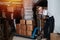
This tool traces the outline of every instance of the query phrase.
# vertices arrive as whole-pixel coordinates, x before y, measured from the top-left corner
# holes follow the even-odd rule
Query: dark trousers
[[[54,22],[53,18],[49,18],[51,19],[47,19],[44,27],[44,34],[45,38],[49,38],[47,39],[50,40],[50,33],[53,33],[54,29]]]

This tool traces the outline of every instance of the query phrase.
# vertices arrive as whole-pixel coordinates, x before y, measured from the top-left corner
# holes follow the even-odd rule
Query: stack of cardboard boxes
[[[20,20],[20,23],[18,24],[16,24],[16,33],[23,36],[32,36],[32,32],[34,28],[34,26],[33,22],[34,24],[33,20]]]
[[[20,20],[20,23],[18,24],[16,24],[16,33],[22,35],[26,35],[26,29],[25,20]]]
[[[25,20],[20,20],[20,29],[21,33],[19,34],[26,36],[26,27]]]
[[[20,24],[16,24],[16,33],[19,34],[19,32]]]
[[[32,35],[33,27],[34,27],[33,22],[32,20],[26,20],[27,30],[27,36],[31,36]]]

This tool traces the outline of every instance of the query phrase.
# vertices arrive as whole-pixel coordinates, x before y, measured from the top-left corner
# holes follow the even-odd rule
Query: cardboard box
[[[19,29],[20,25],[21,24],[16,24],[16,29]]]
[[[14,12],[14,7],[10,6],[8,6],[7,9],[8,12]]]
[[[19,30],[17,29],[16,28],[16,33],[19,34]]]
[[[33,24],[33,21],[31,20],[26,20],[26,24]]]
[[[50,40],[60,40],[60,35],[59,35],[56,33],[51,33]]]
[[[27,31],[27,36],[30,36],[28,37],[32,36],[32,31]]]
[[[21,30],[21,35],[23,35],[23,30]]]
[[[33,25],[27,25],[27,31],[33,31],[33,27],[34,29]]]
[[[26,31],[24,29],[23,34],[25,37],[26,35]]]
[[[22,36],[26,36],[26,30],[21,30],[21,34]]]
[[[22,29],[21,23],[19,29]]]
[[[20,24],[25,24],[25,20],[20,20]]]
[[[20,23],[20,26],[22,30],[26,30],[27,29],[26,25],[23,24],[22,26]]]
[[[16,24],[16,33],[19,34],[19,32],[20,24]]]
[[[22,33],[21,32],[22,30],[20,28],[19,32],[20,36]]]

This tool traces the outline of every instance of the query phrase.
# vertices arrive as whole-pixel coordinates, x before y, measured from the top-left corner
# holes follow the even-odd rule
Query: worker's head
[[[40,1],[37,5],[38,12],[41,14],[42,13],[45,11],[47,11],[47,1]]]
[[[43,1],[38,1],[37,6],[40,6],[44,8],[47,8],[48,4],[47,6],[48,3],[47,0],[41,0]]]

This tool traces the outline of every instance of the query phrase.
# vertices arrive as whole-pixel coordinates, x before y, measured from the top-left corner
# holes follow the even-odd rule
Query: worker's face
[[[39,7],[38,10],[39,13],[43,13],[43,7]]]
[[[38,9],[38,13],[41,14],[45,15],[47,12],[47,7],[42,8],[44,7],[39,7]]]

